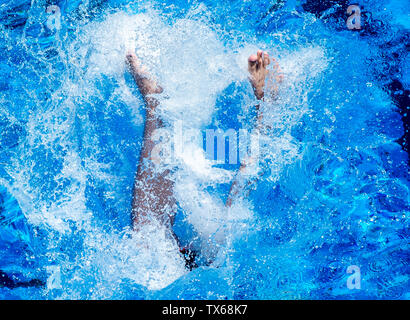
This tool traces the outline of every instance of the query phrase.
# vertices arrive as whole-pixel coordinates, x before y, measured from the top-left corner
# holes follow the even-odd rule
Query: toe
[[[137,59],[136,54],[134,52],[130,51],[129,50],[126,54],[127,59],[131,60],[133,59]]]
[[[266,52],[264,52],[263,57],[263,63],[264,67],[267,67],[270,63],[270,58],[268,53]]]
[[[248,66],[250,71],[254,71],[256,69],[258,62],[258,56],[254,54],[250,56],[248,60]]]
[[[263,51],[259,50],[258,49],[257,55],[258,67],[261,66],[263,66]]]
[[[250,62],[248,63],[253,63],[257,62],[258,57],[256,57],[258,56],[254,54],[250,56],[248,60]]]

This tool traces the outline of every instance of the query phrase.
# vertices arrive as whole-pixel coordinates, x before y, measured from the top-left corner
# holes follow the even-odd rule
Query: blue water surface
[[[358,0],[362,10],[362,30],[349,30],[346,26],[348,1],[275,0],[267,1],[187,0],[139,1],[103,0],[48,1],[0,0],[0,298],[5,299],[409,299],[409,162],[407,150],[409,95],[409,0]],[[283,124],[271,129],[281,146],[280,137],[287,137],[286,148],[278,152],[269,151],[261,163],[263,175],[245,193],[253,218],[244,234],[232,236],[223,250],[225,259],[217,265],[199,259],[199,267],[160,287],[153,288],[140,281],[154,266],[133,264],[132,253],[122,254],[121,250],[133,250],[123,243],[129,236],[132,187],[142,141],[143,123],[143,103],[126,70],[107,63],[106,70],[93,70],[95,43],[106,41],[100,27],[119,14],[135,18],[144,13],[161,24],[160,31],[188,21],[194,28],[208,28],[224,51],[237,52],[250,46],[271,51],[295,70],[304,63],[304,69],[294,75],[295,85],[292,90],[283,90],[283,105],[304,112],[283,113]],[[252,102],[252,93],[245,79],[232,79],[224,89],[218,91],[210,117],[206,117],[200,128],[249,128],[253,116],[244,106]],[[198,242],[198,232],[184,217],[184,208],[181,204],[175,227],[183,243]],[[199,181],[197,185],[214,199],[225,201],[230,187],[230,182],[206,183]],[[348,288],[349,266],[360,267],[360,289]],[[50,13],[45,12],[49,5],[58,5],[58,25],[50,24]],[[235,173],[237,165],[215,166]],[[122,78],[133,98],[125,97],[122,84]],[[186,53],[192,55],[187,31]],[[168,44],[159,50],[170,52],[174,49]],[[109,50],[97,58],[108,60]],[[151,34],[147,41],[157,43]],[[209,59],[219,59],[216,52]]]

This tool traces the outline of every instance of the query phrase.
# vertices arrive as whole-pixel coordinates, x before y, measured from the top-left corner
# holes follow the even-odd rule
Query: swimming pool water
[[[396,0],[361,0],[363,30],[353,31],[346,27],[348,1],[210,1],[171,0],[155,1],[48,1],[0,0],[0,298],[9,299],[409,299],[409,178],[407,145],[409,77],[409,2]],[[168,126],[181,125],[184,133],[211,128],[251,130],[254,99],[247,78],[246,61],[259,47],[278,59],[285,76],[277,101],[263,103],[265,130],[260,139],[260,178],[245,190],[231,210],[223,207],[237,165],[213,165],[205,159],[197,144],[187,142],[174,164],[175,195],[178,202],[175,231],[184,243],[191,243],[202,251],[198,260],[199,267],[189,272],[175,249],[169,246],[162,231],[135,236],[130,229],[130,213],[133,181],[142,141],[144,104],[124,64],[125,51],[133,48],[166,90],[161,102],[161,115]],[[361,289],[348,289],[349,266],[360,267]],[[50,5],[58,5],[58,14],[46,13]]]

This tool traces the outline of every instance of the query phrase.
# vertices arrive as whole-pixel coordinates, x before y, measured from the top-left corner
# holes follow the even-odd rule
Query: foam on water
[[[105,197],[117,198],[118,194],[116,188],[119,178],[114,176],[111,163],[99,158],[101,144],[97,135],[98,125],[93,118],[109,117],[109,113],[119,114],[126,113],[132,115],[129,122],[142,128],[143,104],[133,84],[124,78],[126,71],[124,56],[128,49],[135,48],[136,52],[158,78],[167,91],[162,106],[162,116],[167,121],[182,118],[189,119],[188,128],[199,128],[208,122],[212,114],[217,94],[243,71],[236,65],[232,54],[224,48],[216,33],[203,23],[182,19],[172,26],[166,25],[156,13],[129,15],[121,13],[108,16],[104,21],[91,23],[78,30],[78,38],[60,48],[60,55],[67,69],[58,74],[62,84],[53,94],[51,101],[46,106],[36,105],[37,112],[28,115],[26,124],[27,138],[19,147],[19,156],[13,159],[7,170],[13,181],[13,187],[29,220],[33,225],[49,228],[50,242],[47,249],[50,263],[60,267],[64,291],[60,297],[72,297],[108,298],[106,291],[119,279],[128,278],[151,289],[158,289],[166,286],[185,273],[182,261],[173,242],[160,235],[160,231],[143,231],[130,240],[98,227],[87,204],[87,188],[91,181],[98,181],[110,185],[105,192]],[[178,189],[199,189],[200,181],[210,180],[219,181],[220,169],[213,170],[207,162],[198,167],[198,163],[184,161],[185,165],[178,181]],[[221,223],[223,206],[209,196],[209,204],[215,207],[213,217],[209,216],[209,208],[205,210],[186,205],[186,209],[192,211],[198,226],[208,217],[214,223],[213,227],[205,227],[206,237]],[[82,233],[81,251],[60,256],[56,251],[73,232]],[[85,282],[84,276],[93,271],[96,290],[89,293],[78,292],[78,287]],[[36,168],[40,161],[46,160],[45,166],[55,163],[56,170],[42,186],[41,179],[48,175],[48,168]],[[135,165],[129,165],[129,171],[121,170],[123,174],[133,177]],[[122,204],[120,211],[125,216],[130,214],[129,206]],[[107,78],[109,83],[115,83],[113,90],[101,87]],[[141,137],[135,136],[134,146],[139,146]],[[198,174],[185,179],[180,178],[193,172]],[[81,138],[77,137],[74,128],[81,131]],[[189,203],[195,202],[196,196],[192,195]],[[117,157],[124,156],[118,151]]]
[[[1,116],[25,128],[17,145],[2,152],[2,180],[17,199],[29,223],[36,229],[37,247],[33,250],[44,270],[57,267],[57,274],[48,274],[48,286],[36,296],[51,298],[261,298],[297,298],[326,296],[330,285],[334,295],[345,295],[342,267],[359,261],[368,266],[372,254],[361,257],[357,252],[360,246],[368,248],[363,236],[374,237],[373,245],[387,240],[377,234],[377,227],[384,227],[392,242],[401,243],[387,222],[376,226],[371,213],[381,209],[387,217],[394,206],[379,200],[378,195],[399,193],[408,202],[408,186],[400,178],[390,176],[385,167],[398,171],[403,157],[394,141],[402,131],[393,114],[391,101],[378,85],[365,80],[371,78],[365,61],[356,58],[363,54],[373,57],[368,44],[352,35],[335,35],[310,16],[291,16],[284,29],[258,40],[249,30],[230,32],[210,21],[219,14],[199,4],[182,17],[169,19],[161,10],[145,9],[140,13],[114,11],[91,21],[68,25],[54,35],[47,35],[44,28],[36,28],[36,15],[42,16],[41,10],[33,8],[22,38],[15,40],[11,31],[1,31],[4,47],[24,47],[20,55],[26,60],[22,64],[18,55],[8,55],[9,71],[15,80],[9,93],[1,95]],[[261,47],[278,59],[285,76],[277,101],[267,101],[261,105],[266,129],[261,131],[260,170],[249,178],[260,176],[259,182],[252,184],[228,211],[225,207],[227,189],[235,174],[232,168],[213,166],[195,137],[176,152],[172,163],[176,197],[182,217],[194,230],[204,256],[214,264],[188,273],[175,245],[161,225],[135,233],[129,229],[133,179],[142,142],[144,104],[127,70],[124,59],[127,50],[133,50],[165,89],[161,99],[160,114],[171,133],[179,125],[185,139],[203,130],[211,123],[220,124],[223,114],[239,119],[241,127],[251,129],[253,123],[245,115],[251,113],[256,102],[247,79],[247,57]],[[222,98],[239,106],[234,115],[220,102]],[[380,267],[373,263],[369,275],[370,279],[377,279]],[[387,260],[400,253],[380,248]],[[387,130],[375,116],[380,114],[391,125]],[[397,159],[383,158],[391,149],[397,153]],[[51,281],[51,277],[57,277],[60,287]],[[304,29],[314,29],[314,36]],[[343,45],[345,52],[336,50]]]

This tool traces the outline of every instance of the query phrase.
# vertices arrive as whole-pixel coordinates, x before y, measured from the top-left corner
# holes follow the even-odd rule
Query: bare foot
[[[259,100],[263,99],[265,94],[265,80],[268,75],[268,81],[269,89],[272,89],[272,92],[275,96],[277,92],[277,84],[283,81],[283,77],[278,64],[275,59],[271,59],[274,63],[274,73],[268,71],[267,68],[271,61],[268,53],[263,51],[259,50],[256,55],[251,55],[248,60],[248,68],[250,75],[249,79],[252,85],[256,97]]]
[[[145,99],[147,95],[161,93],[164,91],[150,76],[137,57],[135,53],[129,51],[126,56],[127,62],[129,66],[131,72],[137,84],[142,95],[143,95]]]

